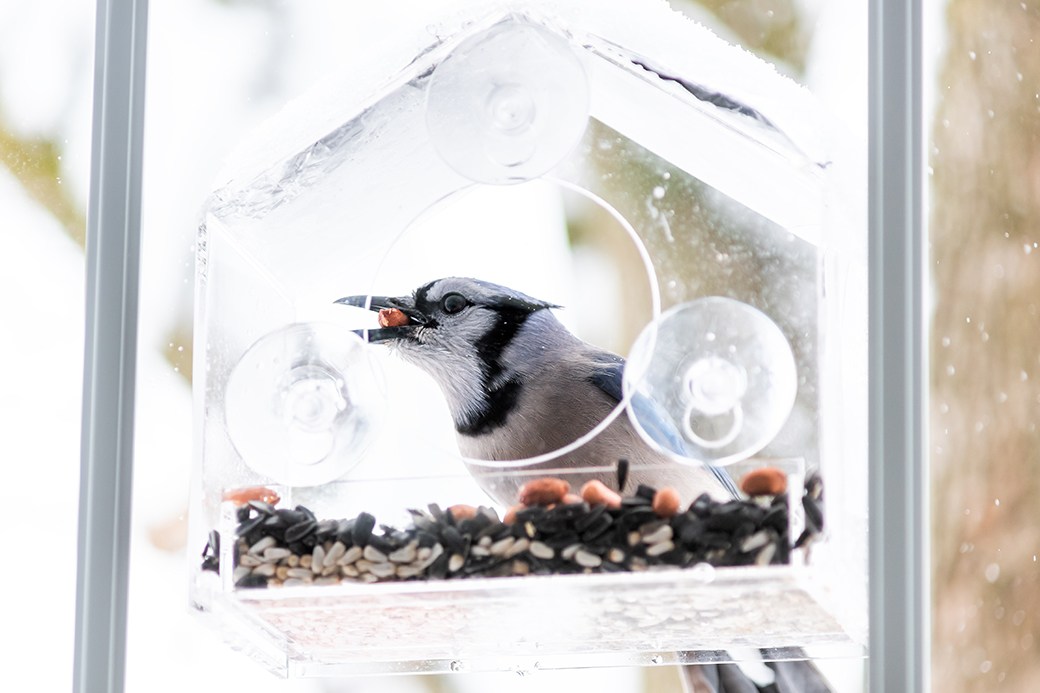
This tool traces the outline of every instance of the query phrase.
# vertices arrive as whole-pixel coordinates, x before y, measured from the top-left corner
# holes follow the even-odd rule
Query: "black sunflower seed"
[[[587,526],[581,536],[582,541],[588,543],[604,537],[613,524],[613,518],[608,514],[600,514],[591,524]]]
[[[353,527],[351,532],[353,543],[359,546],[366,546],[371,536],[376,523],[375,517],[367,512],[362,512],[355,518]]]
[[[275,508],[270,504],[264,501],[255,499],[248,501],[247,505],[252,508],[265,515],[271,515],[275,513]]]
[[[705,518],[711,513],[712,507],[715,503],[708,493],[703,493],[691,503],[688,510],[698,517]]]
[[[565,521],[577,519],[589,511],[589,507],[587,503],[583,502],[576,503],[560,504],[548,512],[548,517],[552,519]]]
[[[644,484],[639,484],[636,491],[635,495],[652,502],[655,495],[656,495],[657,489],[651,486]]]
[[[823,528],[823,514],[817,502],[808,496],[804,496],[802,502],[805,513],[806,526],[815,532],[820,532]]]
[[[284,538],[287,543],[291,543],[300,540],[317,529],[318,523],[311,519],[305,518],[285,530]]]
[[[236,587],[243,588],[267,587],[267,578],[263,576],[250,573],[250,574],[244,576],[236,582]]]
[[[455,553],[462,553],[465,547],[465,540],[456,527],[448,526],[441,531],[441,539],[443,544],[448,551]]]
[[[266,518],[264,515],[257,515],[246,520],[237,526],[236,531],[236,536],[245,536],[249,534],[263,523]]]
[[[579,532],[584,532],[596,522],[606,511],[606,506],[602,503],[591,507],[589,511],[582,516],[577,518],[574,523],[574,529]]]
[[[299,510],[293,510],[282,508],[275,511],[275,515],[282,520],[284,526],[288,527],[299,523],[308,518],[307,515]],[[299,508],[303,506],[298,506]]]
[[[627,459],[623,458],[618,460],[616,474],[616,479],[617,489],[619,493],[623,493],[627,482],[629,470],[629,463]]]
[[[648,499],[645,496],[627,496],[622,498],[621,503],[622,508],[643,507],[649,507],[652,502],[652,498]]]

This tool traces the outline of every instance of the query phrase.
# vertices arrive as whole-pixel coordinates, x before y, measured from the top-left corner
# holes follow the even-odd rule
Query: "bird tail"
[[[740,495],[735,483],[729,474],[723,469],[708,463],[707,466],[711,472],[721,484],[730,494],[733,499],[738,499]]]

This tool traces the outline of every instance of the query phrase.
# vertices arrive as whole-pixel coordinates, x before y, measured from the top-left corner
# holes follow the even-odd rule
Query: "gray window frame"
[[[921,691],[929,689],[928,496],[924,449],[926,387],[922,189],[922,0],[870,0],[869,55],[869,405],[870,689],[877,691]],[[78,693],[118,693],[124,688],[133,440],[147,10],[147,0],[97,0],[93,133],[87,243],[86,317],[76,611],[74,689]]]

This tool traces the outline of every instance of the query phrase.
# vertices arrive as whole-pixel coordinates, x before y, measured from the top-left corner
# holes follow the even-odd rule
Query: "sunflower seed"
[[[542,542],[538,541],[532,541],[528,549],[529,553],[537,558],[545,560],[551,559],[555,556],[555,552],[553,548]]]
[[[358,546],[353,546],[346,550],[342,557],[336,562],[343,566],[351,564],[363,556],[363,549]]]
[[[587,551],[579,549],[574,555],[574,561],[584,567],[592,568],[599,567],[603,560],[597,555]]]
[[[659,556],[674,549],[674,544],[670,539],[653,544],[646,549],[646,555],[649,557]]]
[[[363,555],[365,559],[373,563],[383,563],[387,561],[387,555],[373,546],[369,545],[363,549]]]

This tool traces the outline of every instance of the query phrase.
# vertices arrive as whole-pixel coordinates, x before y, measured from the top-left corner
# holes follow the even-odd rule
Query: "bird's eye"
[[[469,304],[465,297],[457,293],[449,293],[442,300],[442,306],[444,311],[449,314],[457,313],[464,309]]]

